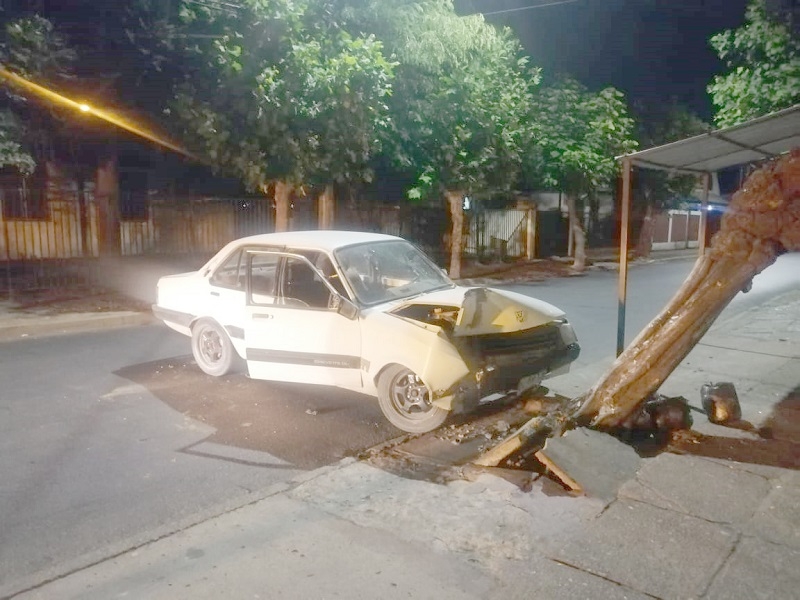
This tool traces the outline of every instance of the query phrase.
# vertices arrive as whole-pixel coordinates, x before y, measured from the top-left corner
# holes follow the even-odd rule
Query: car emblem
[[[523,323],[525,320],[525,312],[521,310],[515,312],[516,318],[519,323]]]

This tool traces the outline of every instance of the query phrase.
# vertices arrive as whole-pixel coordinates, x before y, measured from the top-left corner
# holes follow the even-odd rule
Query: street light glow
[[[36,95],[58,104],[91,114],[105,121],[145,139],[183,155],[199,161],[199,158],[183,148],[132,122],[130,120],[107,111],[92,107],[87,104],[78,102],[68,97],[58,93],[48,88],[30,81],[0,66],[0,77]]]

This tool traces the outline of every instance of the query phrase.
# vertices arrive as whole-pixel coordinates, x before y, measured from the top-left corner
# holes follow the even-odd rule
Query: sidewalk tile
[[[491,570],[496,580],[501,582],[498,591],[491,597],[501,600],[523,599],[530,600],[652,600],[652,596],[646,595],[630,588],[607,580],[596,575],[533,554],[523,561],[506,561]]]
[[[745,530],[750,535],[757,536],[769,541],[791,547],[800,550],[800,492],[800,476],[795,472],[793,477],[783,477],[772,481],[773,487],[770,493],[761,503]],[[796,570],[800,573],[800,562],[796,562]]]
[[[755,538],[744,537],[740,541],[730,558],[715,578],[704,598],[711,600],[729,600],[735,598],[751,600],[765,600],[800,598],[800,550],[794,550]]]
[[[760,476],[741,470],[733,462],[727,465],[694,456],[667,454],[662,454],[654,458],[645,460],[635,479],[624,485],[620,490],[620,496],[643,502],[717,523],[740,524],[749,520],[771,489],[770,482]]]
[[[578,533],[567,538],[557,551],[549,554],[552,558],[659,598],[694,598],[700,596],[708,586],[713,575],[726,560],[736,540],[736,533],[728,527],[635,501],[621,499],[611,505],[608,510]]]

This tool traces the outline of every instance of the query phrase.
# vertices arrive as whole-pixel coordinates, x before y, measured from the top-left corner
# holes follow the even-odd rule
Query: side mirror
[[[331,293],[329,304],[329,308],[333,310],[338,314],[352,320],[356,319],[358,315],[358,307],[348,299],[343,297],[337,293]]]

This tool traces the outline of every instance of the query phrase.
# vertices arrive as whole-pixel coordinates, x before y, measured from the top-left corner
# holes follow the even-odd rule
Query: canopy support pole
[[[631,196],[631,174],[632,166],[630,158],[623,158],[623,179],[621,205],[620,238],[619,269],[618,294],[618,318],[616,355],[618,356],[623,352],[625,345],[625,322],[628,266],[628,242]]]
[[[706,172],[702,177],[703,183],[703,189],[701,203],[701,209],[699,225],[698,239],[699,255],[703,257],[707,244],[707,225],[708,203],[710,180],[710,173]]]

